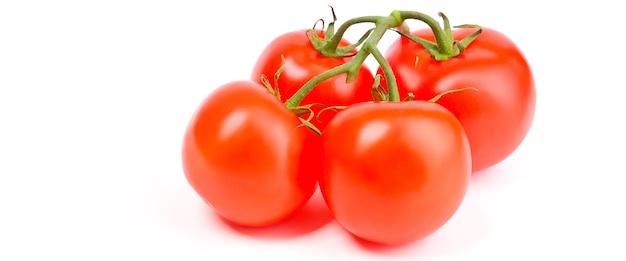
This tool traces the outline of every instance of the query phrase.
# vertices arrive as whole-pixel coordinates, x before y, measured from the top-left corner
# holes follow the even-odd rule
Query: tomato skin
[[[264,75],[269,79],[271,84],[274,85],[274,75],[279,69],[283,63],[280,56],[284,56],[285,61],[284,68],[278,79],[278,86],[283,103],[291,97],[312,78],[329,70],[350,61],[352,57],[338,58],[324,57],[315,50],[307,36],[307,30],[298,30],[283,34],[274,39],[262,52],[258,58],[251,73],[251,80],[262,84],[260,76]],[[316,104],[322,104],[328,106],[344,106],[359,102],[372,101],[371,87],[373,83],[373,75],[367,66],[363,65],[354,81],[346,84],[346,74],[344,73],[324,81],[317,85],[302,101],[299,105]],[[336,113],[332,110],[326,110],[319,117],[319,121],[311,121],[322,131]],[[345,38],[339,45],[341,47],[351,45]],[[324,38],[324,31],[318,30],[318,36]],[[320,111],[321,106],[312,107],[316,113]]]
[[[469,90],[446,95],[436,102],[448,109],[457,117],[464,127],[471,146],[473,162],[473,171],[478,171],[492,166],[502,161],[517,149],[529,131],[534,117],[536,102],[536,91],[531,69],[520,49],[506,36],[492,29],[484,28],[480,36],[465,49],[463,54],[446,61],[436,61],[419,45],[403,37],[391,44],[385,55],[396,77],[400,94],[403,98],[411,91],[417,99],[428,100],[440,93],[448,90],[472,87],[479,91]],[[477,30],[475,29],[459,29],[452,32],[455,39],[459,40]],[[432,31],[427,29],[412,32],[410,34],[434,41]]]
[[[285,219],[304,205],[312,195],[317,187],[317,174],[309,154],[316,151],[303,152],[304,141],[308,135],[316,135],[305,127],[298,127],[302,122],[266,89],[250,81],[234,81],[219,87],[202,102],[193,116],[184,135],[182,154],[183,169],[187,180],[196,193],[213,208],[216,213],[227,220],[240,225],[257,227],[275,224]]]
[[[338,113],[322,134],[325,165],[320,182],[320,189],[329,208],[339,223],[356,236],[372,242],[393,245],[419,240],[433,233],[446,223],[457,210],[466,194],[471,174],[471,159],[468,141],[458,120],[442,106],[424,101],[365,103],[353,105]]]

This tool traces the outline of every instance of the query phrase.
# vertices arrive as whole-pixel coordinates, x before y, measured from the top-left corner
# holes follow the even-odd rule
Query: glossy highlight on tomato
[[[337,221],[355,236],[377,243],[393,245],[407,243],[421,239],[435,232],[451,218],[463,201],[471,174],[471,159],[468,141],[460,123],[450,112],[440,105],[424,101],[383,102],[355,104],[338,113],[323,132],[324,169],[320,182],[320,189],[330,209]]]
[[[217,88],[201,103],[190,121],[184,136],[182,155],[185,177],[195,192],[223,218],[237,224],[258,227],[275,224],[287,218],[300,209],[309,199],[317,187],[318,171],[312,155],[320,152],[309,149],[304,151],[304,142],[308,135],[317,135],[307,128],[301,126],[301,121],[266,89],[251,81],[234,81]]]
[[[410,92],[415,95],[415,99],[428,100],[443,92],[456,89],[475,88],[476,91],[469,90],[443,96],[437,102],[451,111],[463,125],[468,137],[471,147],[474,171],[485,169],[499,163],[515,151],[529,132],[535,114],[536,96],[535,84],[531,69],[521,50],[504,34],[489,28],[482,28],[482,32],[459,56],[443,61],[435,61],[423,47],[403,36],[391,44],[385,55],[395,75],[400,94],[403,98]],[[476,27],[453,30],[454,39],[459,40],[476,31]],[[413,31],[411,34],[428,40],[435,41],[431,29]]]

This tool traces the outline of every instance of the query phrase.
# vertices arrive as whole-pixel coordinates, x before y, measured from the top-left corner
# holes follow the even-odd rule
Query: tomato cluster
[[[472,173],[492,166],[508,157],[524,139],[533,120],[535,104],[535,88],[531,70],[523,54],[510,39],[495,30],[476,26],[451,30],[445,15],[443,29],[425,14],[409,11],[395,11],[388,17],[368,17],[350,20],[334,31],[334,20],[327,30],[298,30],[278,36],[260,55],[249,79],[230,82],[214,90],[199,106],[188,126],[183,140],[182,161],[186,179],[199,196],[222,217],[237,224],[256,227],[273,225],[286,219],[303,207],[318,188],[335,219],[351,233],[369,241],[385,244],[400,244],[421,239],[435,232],[453,216],[464,199]],[[342,33],[355,22],[371,22],[376,26],[354,44],[343,38]],[[398,38],[383,55],[375,44],[389,30],[399,32]],[[404,22],[409,19],[423,20],[431,28],[409,32]],[[371,54],[381,65],[372,71],[362,61]]]

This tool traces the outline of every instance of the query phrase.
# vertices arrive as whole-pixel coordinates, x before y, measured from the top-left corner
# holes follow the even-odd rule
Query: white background
[[[491,1],[307,1],[74,1],[23,1],[0,2],[0,260],[54,259],[75,260],[146,260],[157,257],[172,260],[246,260],[271,258],[275,260],[480,260],[624,260],[626,191],[624,187],[626,144],[624,121],[624,22],[618,1],[523,2]],[[367,15],[387,15],[395,9],[420,11],[435,16],[439,10],[447,14],[453,24],[474,23],[501,31],[515,41],[528,57],[536,78],[538,100],[534,125],[521,147],[505,161],[473,177],[466,199],[454,217],[443,228],[424,240],[397,247],[382,247],[358,241],[334,222],[317,194],[301,214],[281,225],[265,229],[245,229],[226,225],[199,199],[187,184],[181,169],[180,152],[183,131],[196,106],[213,89],[229,81],[247,79],[258,54],[275,37],[287,31],[310,28],[318,18],[330,19],[329,4],[334,6],[340,22],[353,17]],[[396,35],[388,33],[379,46],[382,50]],[[424,26],[418,22],[410,22],[412,29]],[[358,40],[357,33],[346,38]]]

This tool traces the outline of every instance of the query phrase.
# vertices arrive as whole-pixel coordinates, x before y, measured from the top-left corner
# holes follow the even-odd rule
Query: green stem
[[[372,54],[382,69],[386,80],[389,94],[388,99],[395,102],[400,100],[395,76],[390,66],[377,46],[386,31],[403,25],[405,20],[410,19],[420,20],[428,25],[432,30],[436,43],[431,42],[411,35],[405,32],[397,31],[402,35],[422,45],[431,55],[435,59],[440,61],[450,59],[460,54],[481,32],[480,27],[476,25],[463,25],[458,27],[480,28],[476,32],[457,42],[453,38],[450,24],[448,18],[442,13],[438,13],[444,23],[444,28],[433,18],[423,13],[414,11],[402,11],[394,10],[388,17],[374,16],[364,16],[351,19],[342,24],[335,33],[331,31],[332,37],[328,42],[315,42],[316,49],[322,53],[335,54],[344,34],[350,26],[360,23],[375,23],[375,27],[369,31],[362,39],[365,39],[362,47],[353,57],[350,61],[329,70],[311,79],[284,103],[287,108],[296,108],[304,98],[315,86],[328,79],[343,73],[347,73],[346,82],[351,82],[357,77],[359,70],[367,57]]]
[[[435,38],[437,46],[438,52],[445,54],[451,54],[453,51],[453,40],[435,19],[425,14],[420,12],[410,11],[398,11],[402,19],[414,19],[422,21],[428,25],[431,29]],[[447,23],[445,16],[441,16],[444,17],[444,23]]]
[[[376,46],[370,43],[366,43],[364,46],[372,55],[376,60],[383,71],[387,84],[388,92],[389,90],[388,97],[388,101],[395,102],[400,101],[400,98],[395,76],[389,64],[383,55]]]
[[[377,16],[362,16],[364,17],[359,17],[348,20],[341,25],[333,36],[328,44],[323,48],[329,50],[333,50],[337,49],[345,33],[350,26],[361,23],[375,23],[383,17]]]
[[[301,88],[284,103],[287,108],[293,108],[297,107],[307,94],[316,86],[325,80],[329,79],[340,74],[348,71],[352,66],[351,62],[348,62],[329,70],[328,70],[323,73],[318,75],[311,79]]]
[[[389,17],[379,17],[371,16],[353,19],[349,20],[351,24],[361,21],[367,21],[371,22],[374,18],[376,26],[363,45],[368,47],[359,50],[352,60],[316,76],[311,79],[291,97],[285,103],[286,108],[293,108],[297,107],[307,94],[316,86],[320,83],[326,80],[343,73],[347,73],[347,83],[355,79],[362,65],[371,52],[376,53],[375,58],[379,61],[385,61],[382,63],[387,64],[385,60],[376,47],[386,31],[392,28],[398,27],[402,24],[403,20],[398,18],[398,11],[394,11]],[[383,69],[386,77],[391,76],[392,82],[389,86],[390,100],[399,101],[399,97],[397,87],[395,83],[395,78],[389,66],[385,66]],[[342,35],[347,29],[349,25],[344,24],[339,29],[335,37]],[[394,93],[395,97],[391,95]]]

